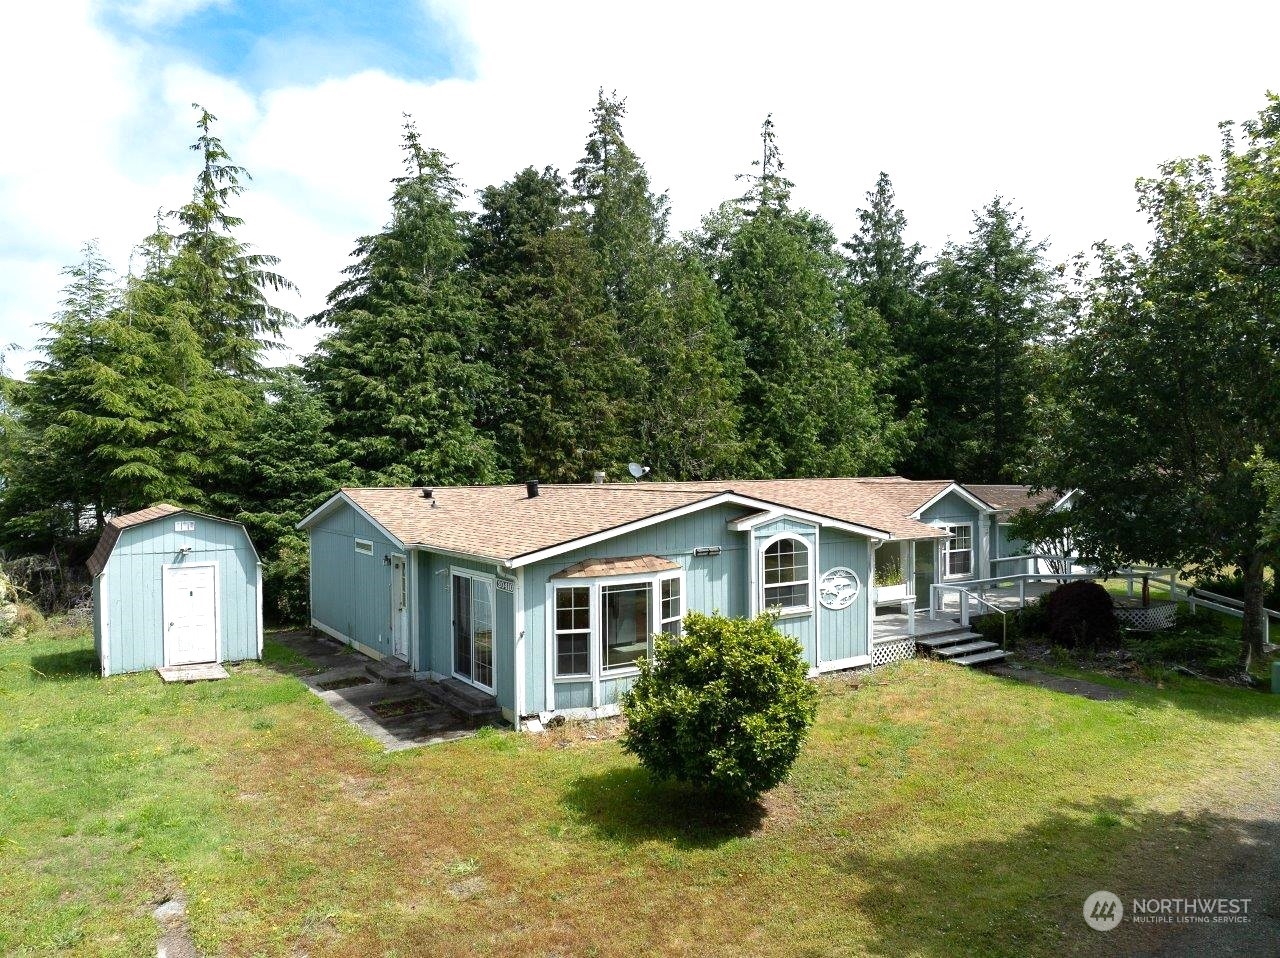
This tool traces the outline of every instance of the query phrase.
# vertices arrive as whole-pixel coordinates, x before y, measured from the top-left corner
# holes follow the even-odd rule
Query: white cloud
[[[629,96],[628,138],[647,163],[656,188],[671,190],[676,228],[691,228],[706,211],[741,189],[733,180],[758,152],[758,124],[772,111],[798,201],[829,216],[843,235],[854,227],[854,211],[881,168],[891,173],[915,236],[933,248],[969,228],[970,212],[998,191],[1021,202],[1034,232],[1050,236],[1061,259],[1099,239],[1141,239],[1131,184],[1166,157],[1215,150],[1217,120],[1256,113],[1269,82],[1280,8],[1224,2],[1206,19],[1191,6],[1163,5],[1158,15],[1112,3],[1077,4],[1067,16],[1033,4],[891,5],[649,3],[643,9],[611,4],[423,2],[446,22],[447,42],[471,56],[469,78],[422,84],[368,71],[319,83],[252,91],[144,45],[121,43],[95,26],[87,0],[52,8],[35,3],[15,7],[0,45],[0,83],[23,94],[0,99],[0,125],[9,137],[0,157],[0,338],[30,347],[57,298],[57,265],[71,261],[83,239],[96,236],[121,267],[158,207],[179,205],[191,187],[192,100],[220,116],[220,136],[256,178],[242,207],[248,239],[283,258],[282,270],[303,288],[293,307],[302,315],[320,309],[358,235],[383,224],[390,178],[398,172],[401,113],[413,112],[427,141],[449,152],[471,189],[507,178],[524,165],[557,164],[566,174],[579,156],[595,91],[600,85]],[[141,6],[153,17],[181,16],[203,0],[154,0]],[[305,329],[289,339],[296,349],[310,348],[315,333]]]

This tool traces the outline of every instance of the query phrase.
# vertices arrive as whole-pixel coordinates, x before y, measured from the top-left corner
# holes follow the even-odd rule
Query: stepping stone
[[[158,673],[166,683],[180,682],[187,683],[198,681],[228,679],[229,675],[223,666],[217,663],[198,664],[166,667],[157,669]]]

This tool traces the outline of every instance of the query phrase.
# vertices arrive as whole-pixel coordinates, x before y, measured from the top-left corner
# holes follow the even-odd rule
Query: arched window
[[[785,611],[811,608],[812,585],[808,543],[801,539],[789,536],[772,541],[764,550],[762,560],[762,608],[780,608]]]

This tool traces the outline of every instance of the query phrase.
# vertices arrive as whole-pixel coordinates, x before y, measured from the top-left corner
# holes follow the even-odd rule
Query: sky
[[[357,237],[385,223],[403,113],[414,114],[426,143],[446,151],[470,191],[505,180],[527,165],[571,168],[580,156],[597,89],[615,90],[627,98],[626,137],[672,202],[675,229],[693,229],[704,214],[742,189],[733,179],[757,156],[760,123],[771,112],[796,202],[825,215],[843,237],[856,228],[856,212],[881,169],[890,173],[914,238],[933,250],[968,233],[973,211],[999,193],[1021,205],[1029,226],[1058,262],[1100,240],[1143,242],[1146,227],[1135,209],[1133,183],[1168,158],[1216,151],[1219,120],[1244,120],[1261,110],[1267,89],[1280,89],[1280,3],[963,3],[700,2],[591,3],[584,0],[276,0],[42,0],[0,12],[0,349],[13,373],[38,356],[39,326],[57,309],[63,269],[94,238],[121,273],[158,214],[187,200],[195,172],[193,101],[219,116],[217,133],[254,180],[234,211],[246,219],[242,237],[275,256],[301,291],[279,302],[301,317],[316,312],[339,277]],[[276,361],[290,361],[313,347],[316,330],[292,329]]]

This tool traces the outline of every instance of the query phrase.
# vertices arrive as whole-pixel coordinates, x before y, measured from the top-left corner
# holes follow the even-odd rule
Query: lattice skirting
[[[910,637],[874,644],[871,650],[871,667],[876,668],[895,662],[913,658],[916,653],[916,645],[914,637]]]
[[[1115,614],[1122,627],[1130,630],[1149,632],[1171,628],[1176,625],[1177,605],[1170,602],[1153,602],[1149,608],[1117,606]]]

